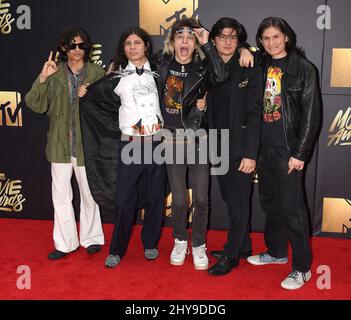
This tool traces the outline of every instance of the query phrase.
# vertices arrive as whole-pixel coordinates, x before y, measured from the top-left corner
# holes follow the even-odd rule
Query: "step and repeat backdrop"
[[[94,43],[91,59],[96,63],[106,67],[114,55],[119,36],[125,28],[135,25],[145,28],[152,37],[154,50],[160,49],[170,26],[175,20],[184,16],[198,18],[205,27],[210,29],[216,20],[223,16],[233,17],[244,25],[249,35],[248,42],[254,46],[257,28],[262,19],[268,16],[280,16],[287,20],[297,34],[298,44],[305,49],[307,57],[319,70],[323,102],[323,124],[318,142],[306,172],[306,195],[311,215],[311,229],[314,234],[327,235],[338,237],[351,237],[351,42],[349,20],[351,13],[351,0],[248,0],[244,1],[230,0],[115,0],[90,1],[84,0],[62,1],[40,0],[0,0],[0,194],[0,218],[53,219],[50,167],[44,153],[48,123],[46,115],[33,114],[25,105],[24,96],[39,73],[51,50],[55,51],[59,35],[66,26],[73,25],[81,26],[89,32]],[[220,195],[216,177],[211,178],[211,208],[209,229],[225,229],[228,225],[226,207]],[[265,217],[258,202],[257,176],[253,179],[254,187],[252,198],[252,230],[263,231]],[[165,221],[169,225],[171,194],[166,200]],[[73,204],[79,213],[79,197],[76,196]],[[113,217],[103,216],[103,222],[111,222]],[[191,212],[191,190],[189,190],[189,212]],[[78,191],[73,177],[75,195]],[[142,212],[136,221],[142,220]]]

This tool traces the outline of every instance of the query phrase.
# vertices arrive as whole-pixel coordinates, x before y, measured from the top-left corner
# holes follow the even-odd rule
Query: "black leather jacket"
[[[289,56],[287,69],[282,78],[282,109],[284,133],[287,147],[293,157],[302,161],[308,160],[313,150],[314,144],[318,134],[321,122],[321,101],[317,73],[315,67],[304,57],[295,52],[291,52]],[[270,58],[264,57],[260,59],[264,72],[264,85],[267,78],[267,69],[271,62]]]
[[[193,129],[194,131],[200,128],[207,129],[207,121],[205,113],[197,109],[196,104],[197,99],[202,98],[211,84],[218,84],[224,82],[227,76],[225,65],[219,57],[212,43],[209,42],[201,47],[202,52],[206,55],[206,60],[200,60],[200,58],[196,56],[194,58],[191,70],[184,83],[184,89],[182,101],[181,117],[184,129]],[[170,67],[173,57],[159,52],[153,58],[151,62],[157,66],[157,71],[160,76],[158,82],[159,95],[161,110],[162,114],[166,111],[162,107],[162,102],[164,97],[166,80],[169,73]]]

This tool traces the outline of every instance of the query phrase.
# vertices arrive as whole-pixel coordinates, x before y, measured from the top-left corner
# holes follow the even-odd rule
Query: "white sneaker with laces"
[[[194,266],[196,270],[207,270],[208,268],[208,264],[209,262],[206,253],[207,248],[206,247],[204,243],[203,245],[196,247],[192,247],[192,251]]]
[[[311,272],[309,271],[305,273],[297,271],[298,270],[293,270],[288,276],[281,284],[281,287],[288,290],[294,290],[298,289],[304,285],[305,283],[311,279]]]
[[[248,257],[247,260],[250,264],[257,265],[276,264],[285,264],[288,262],[288,258],[287,257],[281,258],[275,258],[270,255],[266,252],[260,254],[251,256]]]
[[[173,249],[171,253],[170,260],[170,264],[173,265],[183,265],[184,263],[186,254],[189,254],[189,251],[187,245],[187,241],[181,241],[177,239],[175,239],[175,241]]]

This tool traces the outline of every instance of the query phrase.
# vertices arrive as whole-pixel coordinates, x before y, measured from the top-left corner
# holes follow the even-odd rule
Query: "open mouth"
[[[181,55],[183,56],[187,56],[189,53],[189,48],[187,47],[181,47],[180,50]]]

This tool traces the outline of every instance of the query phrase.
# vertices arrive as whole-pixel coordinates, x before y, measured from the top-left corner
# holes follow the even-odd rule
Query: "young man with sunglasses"
[[[59,54],[57,63],[51,52],[40,74],[25,98],[27,106],[37,113],[46,114],[49,118],[49,127],[46,154],[48,160],[51,164],[52,186],[52,197],[54,209],[54,227],[53,234],[55,249],[47,256],[51,260],[60,259],[78,248],[80,244],[91,254],[99,251],[104,243],[104,239],[99,208],[91,194],[86,175],[80,127],[79,110],[79,98],[85,95],[88,85],[103,77],[106,72],[99,66],[88,61],[92,46],[89,35],[82,29],[75,27],[65,29],[60,37],[57,47]],[[74,171],[80,192],[80,239],[79,241],[72,200],[72,193],[71,178]]]
[[[194,266],[195,270],[208,270],[208,258],[206,254],[206,235],[208,219],[209,201],[208,197],[209,181],[209,163],[206,152],[207,142],[207,123],[206,114],[198,109],[198,99],[202,99],[209,88],[225,81],[227,74],[224,63],[220,60],[213,44],[208,41],[209,32],[195,19],[188,18],[174,22],[167,37],[162,53],[156,56],[155,63],[158,67],[159,79],[158,83],[161,109],[167,134],[165,140],[173,149],[174,158],[167,162],[167,170],[170,187],[172,194],[172,217],[174,244],[170,257],[170,264],[177,266],[183,265],[188,251],[187,210],[187,170],[189,174],[195,207],[192,219],[192,230],[191,243]],[[239,58],[244,63],[251,63],[252,55],[243,53]]]

